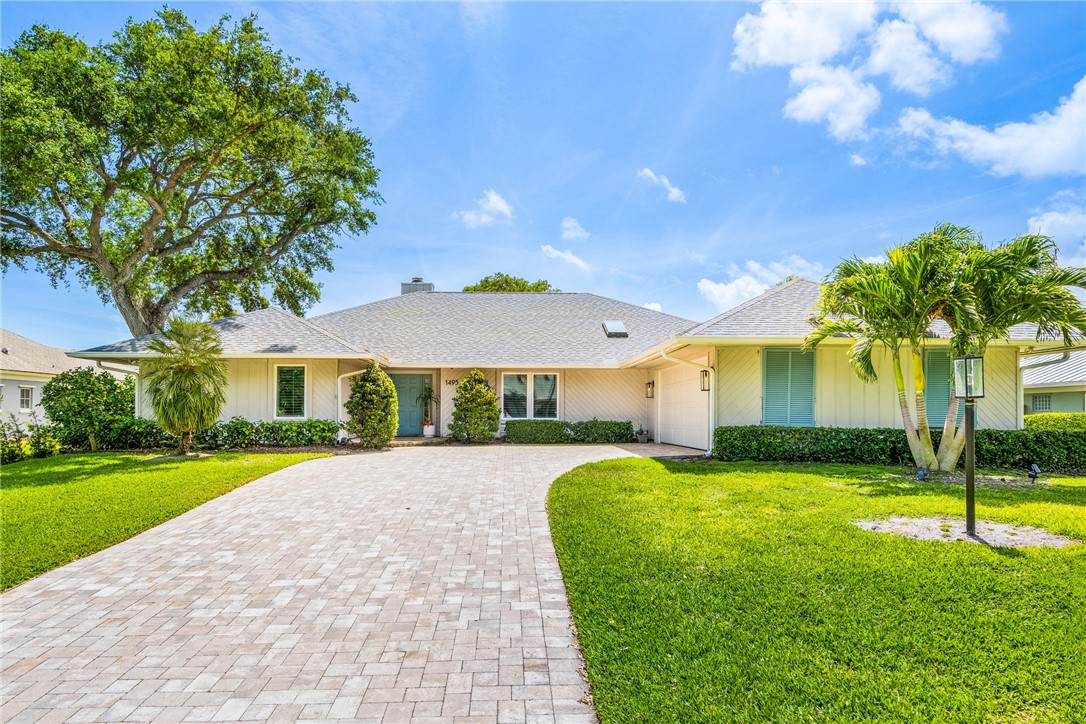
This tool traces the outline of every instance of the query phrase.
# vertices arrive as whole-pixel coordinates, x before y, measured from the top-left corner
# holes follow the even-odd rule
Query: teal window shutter
[[[951,368],[952,364],[949,351],[945,349],[927,349],[924,357],[925,375],[925,401],[927,412],[928,427],[941,429],[944,425],[952,391],[951,380]],[[964,414],[964,405],[959,405],[957,424],[961,424]]]
[[[795,349],[765,349],[763,360],[763,425],[814,426],[814,353]]]

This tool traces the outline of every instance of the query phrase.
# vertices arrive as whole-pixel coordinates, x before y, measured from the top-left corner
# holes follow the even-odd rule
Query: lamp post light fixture
[[[975,535],[975,400],[984,397],[983,357],[970,354],[953,359],[954,384],[954,397],[965,400],[965,413],[964,417],[966,436],[965,450],[966,484],[966,533],[971,536]]]
[[[654,390],[655,384],[653,380],[645,382],[645,398],[650,399],[654,398]]]

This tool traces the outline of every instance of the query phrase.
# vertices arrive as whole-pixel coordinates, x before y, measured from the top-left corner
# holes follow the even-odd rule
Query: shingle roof
[[[353,343],[387,357],[392,364],[419,363],[458,365],[529,366],[617,366],[620,362],[674,336],[692,325],[692,321],[589,293],[551,293],[415,292],[311,318],[313,322]],[[605,320],[623,321],[629,337],[607,337],[602,325]]]
[[[1086,384],[1086,352],[1072,352],[1068,360],[1060,363],[1031,369],[1022,369],[1023,385],[1027,387],[1034,387],[1048,385],[1067,385],[1079,383]],[[1060,359],[1061,354],[1023,357],[1021,363],[1023,367],[1045,361]]]
[[[812,320],[819,297],[820,283],[798,277],[771,289],[758,296],[722,313],[718,316],[685,332],[683,337],[730,338],[804,338],[814,327]],[[1010,328],[1010,339],[1014,341],[1035,341],[1037,337],[1037,327],[1031,324],[1022,324]],[[952,330],[941,320],[934,320],[929,328],[929,337],[936,339],[950,339]]]
[[[280,309],[270,308],[212,321],[211,325],[220,333],[224,355],[341,355],[345,357],[369,356],[366,352],[307,321]],[[113,356],[124,354],[141,355],[147,353],[147,344],[156,335],[148,335],[81,351],[76,354],[92,357],[102,354]]]
[[[9,372],[25,372],[54,375],[64,371],[88,366],[87,362],[69,358],[65,350],[39,343],[9,331],[0,329],[0,369]]]

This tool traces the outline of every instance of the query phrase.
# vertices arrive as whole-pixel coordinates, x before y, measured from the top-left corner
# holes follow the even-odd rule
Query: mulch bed
[[[964,519],[948,518],[919,518],[893,517],[881,520],[856,521],[852,524],[865,530],[896,535],[916,540],[977,543],[1000,548],[1053,547],[1059,548],[1076,545],[1081,545],[1081,541],[1052,533],[1044,529],[984,521],[976,521],[976,535],[971,536],[967,533]]]

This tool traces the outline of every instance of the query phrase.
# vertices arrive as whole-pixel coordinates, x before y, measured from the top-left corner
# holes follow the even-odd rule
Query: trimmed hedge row
[[[1024,416],[1024,429],[1031,430],[1086,431],[1086,413],[1060,413],[1038,413]]]
[[[759,426],[717,427],[714,433],[713,458],[726,461],[807,462],[913,466],[913,462],[903,430],[891,428],[847,428]],[[1020,430],[999,430],[981,429],[976,431],[976,463],[978,467],[993,469],[1024,469],[1035,463],[1045,471],[1074,473],[1086,471],[1086,431]],[[932,430],[933,442],[937,449],[942,431]],[[964,465],[964,454],[958,462]]]
[[[292,447],[329,446],[337,444],[340,424],[333,420],[310,419],[298,421],[250,421],[240,417],[234,417],[227,421],[218,423],[194,436],[194,444],[197,448],[210,449],[228,449],[254,447]],[[116,423],[101,440],[100,449],[113,450],[153,449],[177,446],[176,438],[159,427],[151,420],[140,418],[132,418]]]
[[[505,423],[505,442],[521,444],[561,444],[578,443],[613,444],[634,442],[635,437],[632,421],[609,421],[593,419],[574,423],[558,420],[510,420]]]

